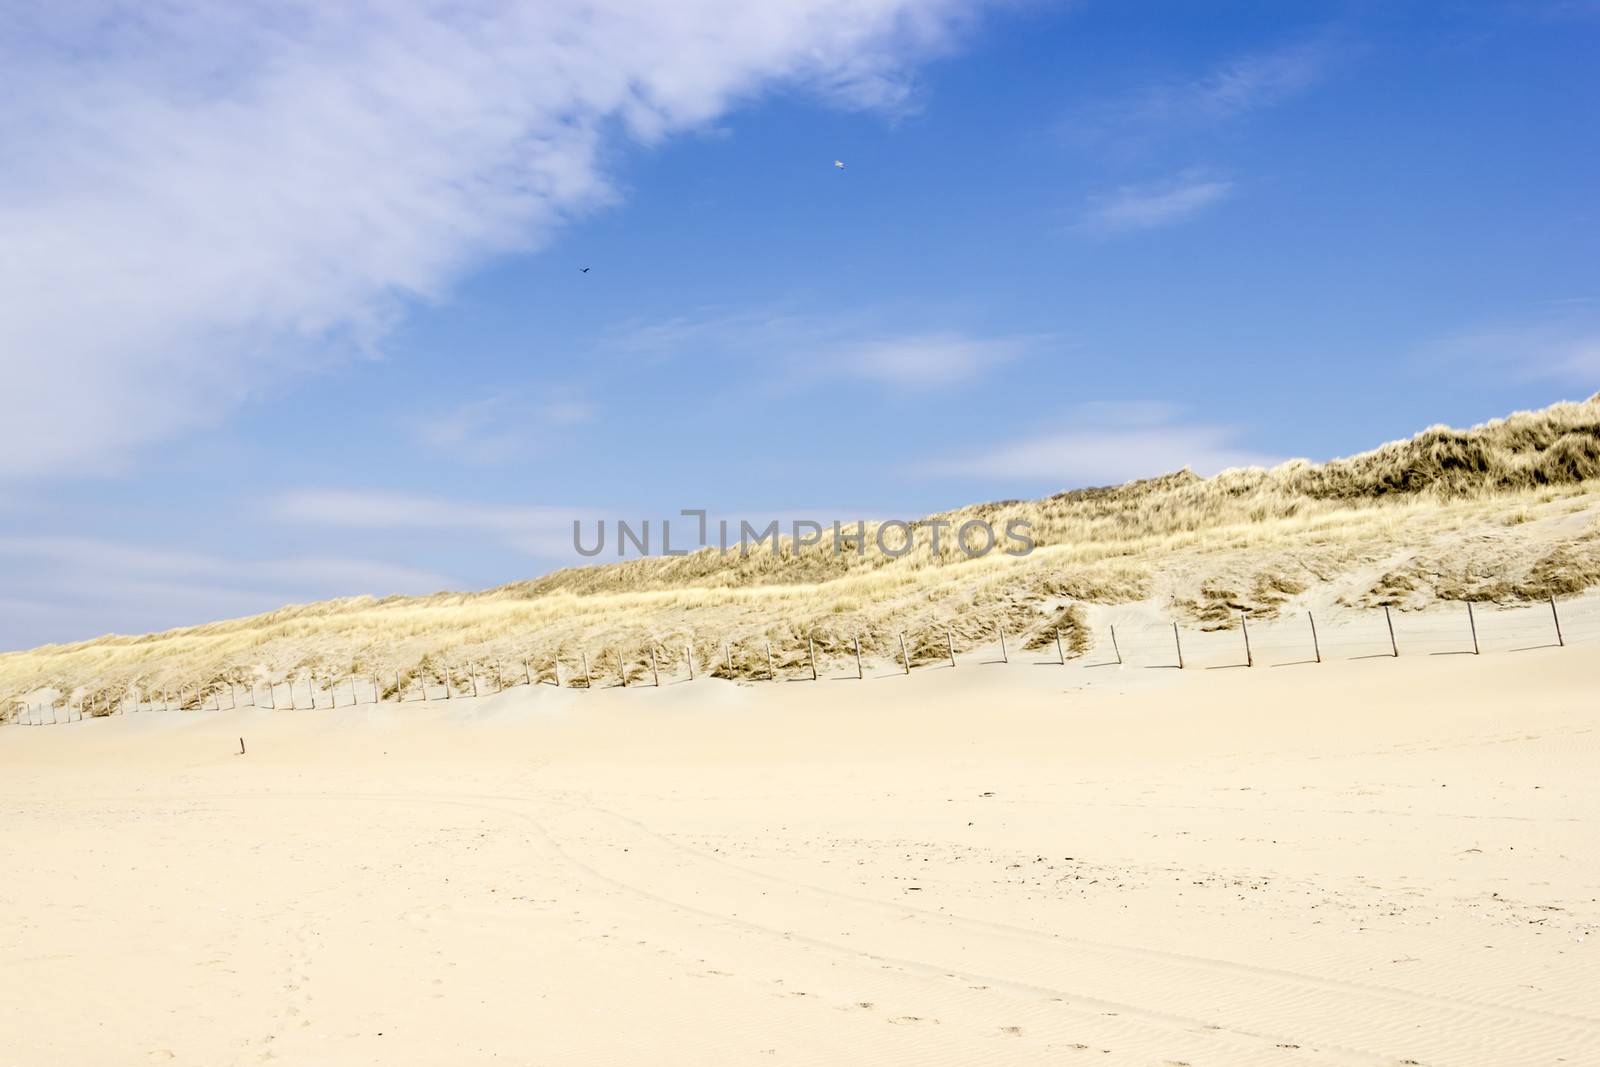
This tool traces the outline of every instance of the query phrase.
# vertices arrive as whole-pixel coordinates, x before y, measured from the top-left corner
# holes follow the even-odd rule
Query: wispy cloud
[[[192,0],[141,6],[92,3],[44,6],[12,18],[0,40],[0,144],[9,148],[0,177],[0,340],[13,404],[0,478],[110,469],[137,446],[217,418],[269,384],[373,350],[411,301],[436,299],[488,256],[538,247],[563,221],[616,199],[601,161],[614,134],[645,143],[709,124],[766,89],[794,86],[845,107],[904,109],[910,98],[909,69],[921,58],[954,45],[977,4],[959,0],[781,0],[753,5],[719,0],[599,5],[581,0],[472,5],[207,4]]]
[[[1331,57],[1327,43],[1293,45],[1272,51],[1233,58],[1189,85],[1153,90],[1138,106],[1152,119],[1185,121],[1195,118],[1222,120],[1234,118],[1277,104],[1312,85],[1323,75]]]
[[[1600,388],[1600,298],[1568,298],[1548,302],[1542,309],[1519,321],[1505,321],[1478,325],[1424,346],[1420,354],[1422,362],[1482,373],[1504,375],[1523,381],[1538,380],[1567,382],[1584,387],[1590,394]]]
[[[1234,57],[1196,78],[1154,84],[1122,97],[1085,106],[1067,122],[1067,134],[1088,144],[1130,152],[1157,142],[1176,139],[1280,104],[1321,81],[1338,52],[1330,39],[1320,39]]]
[[[573,390],[559,390],[538,400],[519,392],[504,391],[438,411],[420,412],[416,438],[431,450],[473,463],[496,463],[524,457],[550,445],[554,436],[590,422],[596,417],[594,407]]]
[[[893,387],[914,389],[947,387],[971,380],[1026,352],[1029,342],[1016,338],[975,338],[954,334],[933,333],[884,338],[847,346],[832,358],[840,372]]]
[[[827,380],[813,373],[820,367],[832,374],[873,382],[891,389],[916,391],[948,387],[972,381],[1001,366],[1047,346],[1061,344],[1056,337],[1039,335],[982,335],[956,330],[898,330],[884,327],[878,318],[867,313],[815,315],[792,311],[728,313],[713,309],[696,316],[682,316],[657,322],[633,323],[614,331],[601,342],[604,349],[636,359],[663,361],[679,358],[724,358],[742,363],[758,352],[771,368],[805,366],[808,381]]]
[[[539,558],[572,558],[572,522],[588,518],[591,509],[543,505],[515,506],[491,505],[421,494],[355,489],[306,488],[283,493],[268,504],[268,515],[276,521],[301,525],[388,530],[443,530],[476,532],[500,544]]]
[[[0,570],[13,610],[0,612],[0,648],[33,645],[41,641],[83,639],[109,631],[134,632],[270,610],[289,602],[359,594],[426,593],[453,586],[449,577],[426,570],[360,557],[324,555],[256,559],[177,550],[97,537],[0,537]]]
[[[1044,430],[996,445],[978,447],[971,455],[936,462],[921,469],[925,474],[979,479],[1006,484],[1045,485],[1055,490],[1122,482],[1188,468],[1205,476],[1232,467],[1273,465],[1282,459],[1255,451],[1237,443],[1241,433],[1238,427],[1185,421],[1181,409],[1159,405],[1090,404],[1069,411],[1061,428]]]
[[[1227,198],[1233,191],[1233,183],[1229,180],[1186,173],[1159,182],[1124,186],[1110,193],[1094,197],[1082,221],[1082,227],[1093,232],[1106,233],[1153,229],[1184,221]]]

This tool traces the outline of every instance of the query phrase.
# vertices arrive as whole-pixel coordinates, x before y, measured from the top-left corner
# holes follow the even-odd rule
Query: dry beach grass
[[[904,633],[913,664],[943,658],[948,634],[958,650],[988,643],[1000,627],[1026,647],[1041,647],[1058,631],[1080,653],[1105,639],[1098,624],[1108,606],[1140,607],[1147,617],[1211,629],[1317,606],[1423,609],[1444,599],[1509,603],[1580,593],[1600,579],[1600,406],[1600,396],[1459,430],[1439,427],[1345,460],[1227,471],[1206,480],[1185,472],[1111,488],[1079,490],[1039,500],[977,505],[932,518],[1029,521],[1038,547],[1029,557],[932,555],[927,526],[917,528],[915,550],[904,556],[833,554],[830,545],[728,556],[712,551],[573,569],[479,593],[335,600],[138,637],[117,636],[0,655],[0,700],[74,699],[102,709],[131,695],[186,693],[194,707],[227,685],[289,681],[325,688],[348,676],[377,680],[385,695],[412,694],[423,684],[465,683],[469,663],[521,677],[525,661],[539,678],[578,684],[585,655],[597,673],[641,679],[650,671],[650,651],[675,664],[692,646],[701,672],[763,678],[769,641],[782,668],[799,663],[810,640],[827,655],[839,655],[859,637],[868,658],[895,659]]]

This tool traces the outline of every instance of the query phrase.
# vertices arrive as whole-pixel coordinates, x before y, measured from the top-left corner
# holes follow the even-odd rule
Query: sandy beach
[[[156,713],[0,733],[6,1010],[0,1017],[1,1064],[838,1064],[1584,1064],[1600,1059],[1596,760],[1593,649],[1549,648],[1477,657],[1421,656],[1249,670],[1053,669],[1039,659],[761,686],[709,681],[587,693],[534,686],[475,701],[329,710]]]

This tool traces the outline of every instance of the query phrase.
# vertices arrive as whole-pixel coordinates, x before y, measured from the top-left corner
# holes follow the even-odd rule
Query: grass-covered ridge
[[[833,554],[829,540],[804,550],[657,557],[566,570],[482,592],[335,600],[144,636],[118,636],[0,655],[0,703],[37,691],[119,694],[129,689],[310,677],[321,682],[353,672],[401,686],[462,671],[468,662],[514,665],[552,679],[559,659],[565,681],[577,676],[581,651],[607,672],[647,672],[649,648],[679,660],[692,640],[701,670],[743,676],[766,672],[764,642],[771,640],[781,663],[799,656],[807,638],[837,650],[859,635],[867,654],[898,656],[898,634],[905,633],[914,660],[941,657],[948,629],[958,646],[988,639],[997,623],[1037,648],[1059,627],[1073,650],[1090,646],[1095,606],[1140,602],[1192,624],[1225,626],[1241,609],[1268,615],[1306,604],[1424,606],[1437,598],[1515,600],[1579,592],[1600,580],[1600,403],[1600,395],[1463,429],[1436,427],[1365,453],[1320,464],[1294,460],[1272,469],[1238,469],[1203,479],[1187,471],[1113,487],[1074,490],[1038,500],[977,504],[930,518],[1028,521],[1038,548],[1031,556],[969,559],[949,548],[935,558],[924,526],[908,556]],[[726,668],[724,642],[735,653],[733,670]]]

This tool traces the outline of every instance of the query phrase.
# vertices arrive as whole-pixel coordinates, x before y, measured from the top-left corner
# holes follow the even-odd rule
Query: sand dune
[[[423,688],[468,687],[471,666],[574,682],[585,659],[602,674],[643,679],[652,673],[651,657],[675,661],[692,645],[701,672],[764,678],[770,641],[780,666],[797,666],[809,642],[836,656],[860,640],[868,660],[891,662],[904,635],[913,662],[937,662],[951,640],[961,652],[983,646],[1002,626],[1019,646],[1042,647],[1060,631],[1073,654],[1107,643],[1099,621],[1126,607],[1195,629],[1237,628],[1241,611],[1260,622],[1310,610],[1323,614],[1387,605],[1411,613],[1476,603],[1512,605],[1580,594],[1600,583],[1600,400],[1599,396],[1461,430],[1440,427],[1348,459],[1225,472],[1207,480],[1185,472],[1111,488],[1072,491],[1040,500],[973,505],[918,523],[909,555],[833,553],[831,545],[727,555],[707,551],[572,569],[482,592],[330,601],[139,637],[113,637],[0,655],[0,718],[39,701],[99,709],[150,697],[209,705],[231,686],[296,684],[303,691],[377,683],[389,697],[419,698]],[[1039,548],[1028,556],[968,559],[953,549],[932,553],[934,519],[956,524],[977,517],[1003,528],[1011,520],[1029,521]]]
[[[1041,656],[817,682],[740,686],[714,680],[592,693],[524,686],[482,700],[303,712],[154,713],[0,734],[7,1008],[0,1030],[0,1062],[236,1064],[955,1063],[1514,1065],[1600,1062],[1597,819],[1593,645],[1466,656],[1404,656],[1246,670],[1060,669]]]

